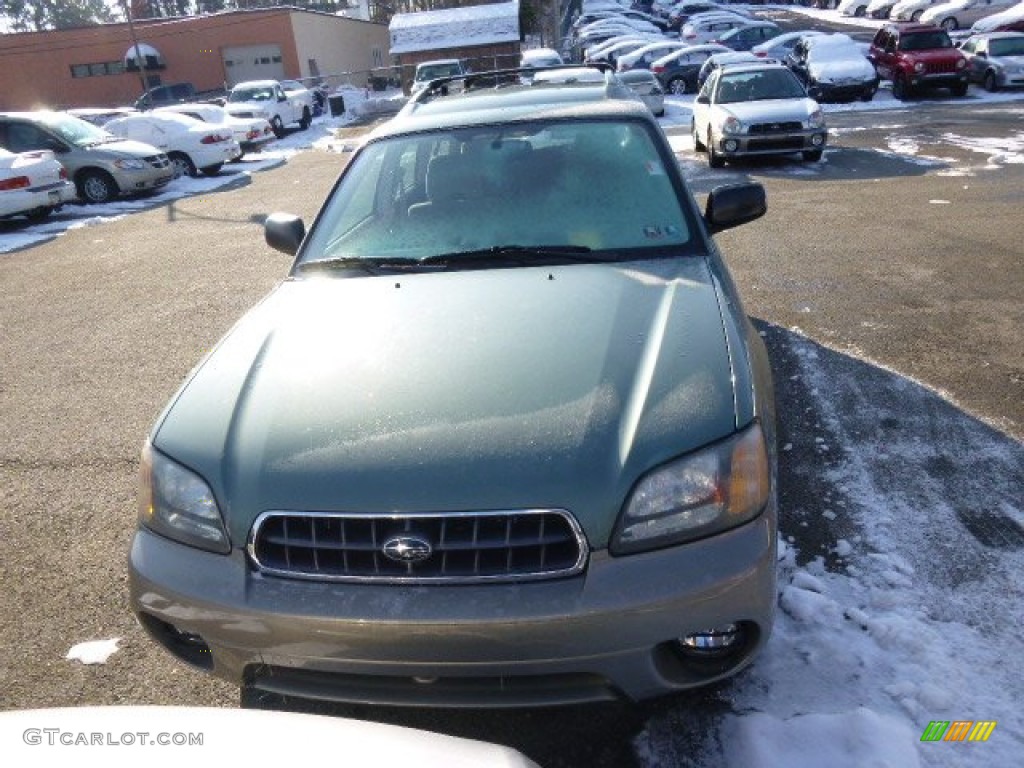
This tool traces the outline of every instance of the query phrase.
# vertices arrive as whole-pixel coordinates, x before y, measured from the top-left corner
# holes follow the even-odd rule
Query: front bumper
[[[869,81],[835,82],[817,82],[812,85],[809,90],[813,98],[820,102],[833,103],[839,103],[872,98],[878,88],[879,81],[877,78]]]
[[[336,584],[265,577],[252,570],[242,550],[223,557],[183,546],[142,529],[135,536],[130,558],[131,605],[150,635],[179,658],[238,685],[299,697],[380,704],[448,706],[526,706],[627,698],[637,700],[705,684],[730,675],[747,665],[768,640],[776,601],[776,514],[774,505],[750,524],[704,540],[653,552],[616,558],[603,551],[592,553],[587,571],[579,577],[530,583],[454,586]],[[741,621],[746,637],[727,657],[694,659],[681,652],[678,637]]]
[[[935,88],[967,87],[969,80],[969,76],[966,70],[953,73],[933,73],[915,74],[911,75],[909,82],[911,86],[916,89]]]
[[[827,142],[827,132],[825,128],[795,132],[766,133],[758,134],[731,134],[714,138],[716,152],[726,157],[732,157],[762,155],[774,155],[805,151],[817,151],[825,149]]]
[[[137,171],[116,170],[113,175],[122,194],[131,195],[156,190],[166,185],[174,178],[172,169],[168,168],[158,169],[149,169]]]

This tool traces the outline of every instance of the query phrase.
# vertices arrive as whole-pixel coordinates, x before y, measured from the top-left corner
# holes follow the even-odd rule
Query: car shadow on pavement
[[[949,162],[885,150],[835,146],[830,146],[820,162],[805,162],[797,155],[754,157],[734,160],[721,169],[709,169],[704,156],[683,152],[676,155],[680,167],[695,195],[707,194],[713,188],[722,184],[755,181],[760,177],[809,181],[850,181],[920,176],[950,168]]]
[[[826,347],[798,333],[765,322],[754,321],[768,348],[774,371],[778,414],[780,536],[799,568],[816,559],[831,573],[857,573],[859,579],[870,580],[879,554],[909,564],[924,596],[956,589],[947,603],[969,604],[982,625],[1009,593],[1021,590],[1020,572],[1024,566],[1024,444],[975,418],[920,383],[868,361]],[[503,710],[455,710],[339,705],[270,696],[255,706],[389,723],[506,745],[521,751],[544,768],[634,768],[651,765],[685,768],[718,764],[719,730],[726,716],[753,711],[747,692],[769,690],[773,683],[760,672],[756,659],[753,666],[718,684],[638,704],[623,703]]]

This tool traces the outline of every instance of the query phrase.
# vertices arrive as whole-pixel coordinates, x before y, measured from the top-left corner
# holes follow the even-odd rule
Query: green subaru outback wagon
[[[528,84],[516,72],[469,76],[457,93],[438,80],[362,142],[309,229],[295,216],[272,214],[265,225],[267,243],[295,257],[287,279],[239,322],[194,370],[154,425],[142,451],[139,525],[130,554],[131,606],[150,635],[177,658],[240,685],[243,703],[265,695],[390,704],[442,706],[512,706],[646,698],[716,681],[745,667],[768,640],[776,604],[776,460],[773,393],[765,347],[749,321],[711,234],[764,214],[764,188],[752,183],[712,190],[702,214],[653,115],[611,72],[596,81],[570,72]]]

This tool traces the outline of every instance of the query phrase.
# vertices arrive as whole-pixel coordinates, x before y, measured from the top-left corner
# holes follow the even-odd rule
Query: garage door
[[[228,47],[223,50],[224,65],[229,87],[242,81],[268,79],[280,80],[285,77],[280,45],[274,44]]]

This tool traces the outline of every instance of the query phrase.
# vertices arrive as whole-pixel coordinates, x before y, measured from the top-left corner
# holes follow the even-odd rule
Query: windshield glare
[[[989,51],[990,55],[998,57],[1009,56],[1024,56],[1024,37],[1019,38],[991,40],[989,44]]]
[[[718,103],[722,104],[749,101],[802,98],[806,95],[802,85],[790,71],[782,69],[734,73],[727,73],[721,77],[718,87]]]
[[[75,146],[81,147],[98,142],[107,141],[117,138],[108,132],[84,120],[72,116],[53,113],[47,114],[41,113],[38,118],[66,142]]]
[[[608,251],[675,248],[690,241],[693,228],[647,127],[641,122],[592,122],[582,120],[451,130],[385,139],[368,145],[356,157],[322,213],[303,252],[302,262],[346,258],[423,260],[447,254],[511,247]]]
[[[229,94],[228,101],[233,102],[268,101],[274,99],[274,95],[273,88],[266,88],[235,89]]]

